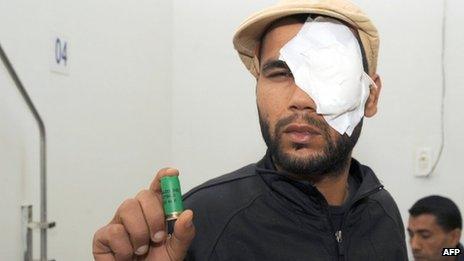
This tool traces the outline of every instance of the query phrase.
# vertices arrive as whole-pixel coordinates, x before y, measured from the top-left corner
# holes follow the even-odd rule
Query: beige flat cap
[[[234,36],[233,43],[236,50],[237,50],[242,61],[250,72],[258,78],[259,66],[256,50],[262,35],[271,23],[281,18],[292,15],[304,13],[313,14],[318,14],[335,18],[343,21],[353,26],[358,31],[366,56],[369,68],[369,75],[373,75],[376,71],[379,45],[379,40],[378,31],[369,18],[361,9],[348,0],[282,0],[276,4],[252,15],[241,24]]]

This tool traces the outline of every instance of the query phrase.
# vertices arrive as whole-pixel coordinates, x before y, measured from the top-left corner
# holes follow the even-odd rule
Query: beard
[[[349,166],[351,159],[351,152],[356,144],[361,132],[363,119],[355,128],[351,136],[337,134],[333,138],[330,133],[331,127],[327,124],[325,120],[317,119],[306,114],[297,113],[279,120],[274,127],[274,136],[271,136],[269,122],[264,119],[258,109],[259,117],[259,121],[263,138],[268,148],[268,150],[275,164],[279,166],[286,171],[302,178],[313,178],[325,176],[338,176],[341,172]],[[322,149],[314,155],[303,157],[296,156],[284,151],[282,138],[284,127],[296,121],[303,122],[319,130],[324,141],[324,145]],[[290,148],[296,151],[308,147],[308,144],[292,143]]]

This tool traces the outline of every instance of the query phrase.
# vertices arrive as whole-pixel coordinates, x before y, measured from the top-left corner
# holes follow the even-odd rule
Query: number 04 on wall
[[[50,61],[51,71],[67,75],[69,74],[69,57],[70,59],[69,52],[69,43],[68,39],[62,36],[54,34],[51,40],[51,44]]]

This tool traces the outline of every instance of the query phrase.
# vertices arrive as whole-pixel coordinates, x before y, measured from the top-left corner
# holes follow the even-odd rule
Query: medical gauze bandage
[[[323,116],[330,126],[342,134],[351,134],[364,115],[364,107],[369,94],[369,85],[375,85],[370,77],[364,72],[363,67],[361,50],[358,42],[352,31],[345,25],[335,19],[318,16],[315,20],[309,18],[295,37],[282,47],[279,59],[286,62],[294,77],[295,84],[309,95],[314,101],[317,107],[317,113]]]

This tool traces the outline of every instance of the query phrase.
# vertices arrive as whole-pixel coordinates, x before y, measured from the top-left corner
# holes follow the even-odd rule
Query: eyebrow
[[[413,233],[431,233],[431,231],[427,229],[419,229],[414,231],[414,230],[408,228],[407,231]]]
[[[420,229],[415,232],[417,233],[431,233],[431,231],[426,229]]]
[[[285,69],[289,70],[289,68],[285,61],[280,60],[276,60],[274,59],[266,62],[262,67],[262,72],[264,73],[272,69],[281,68],[281,69]]]

